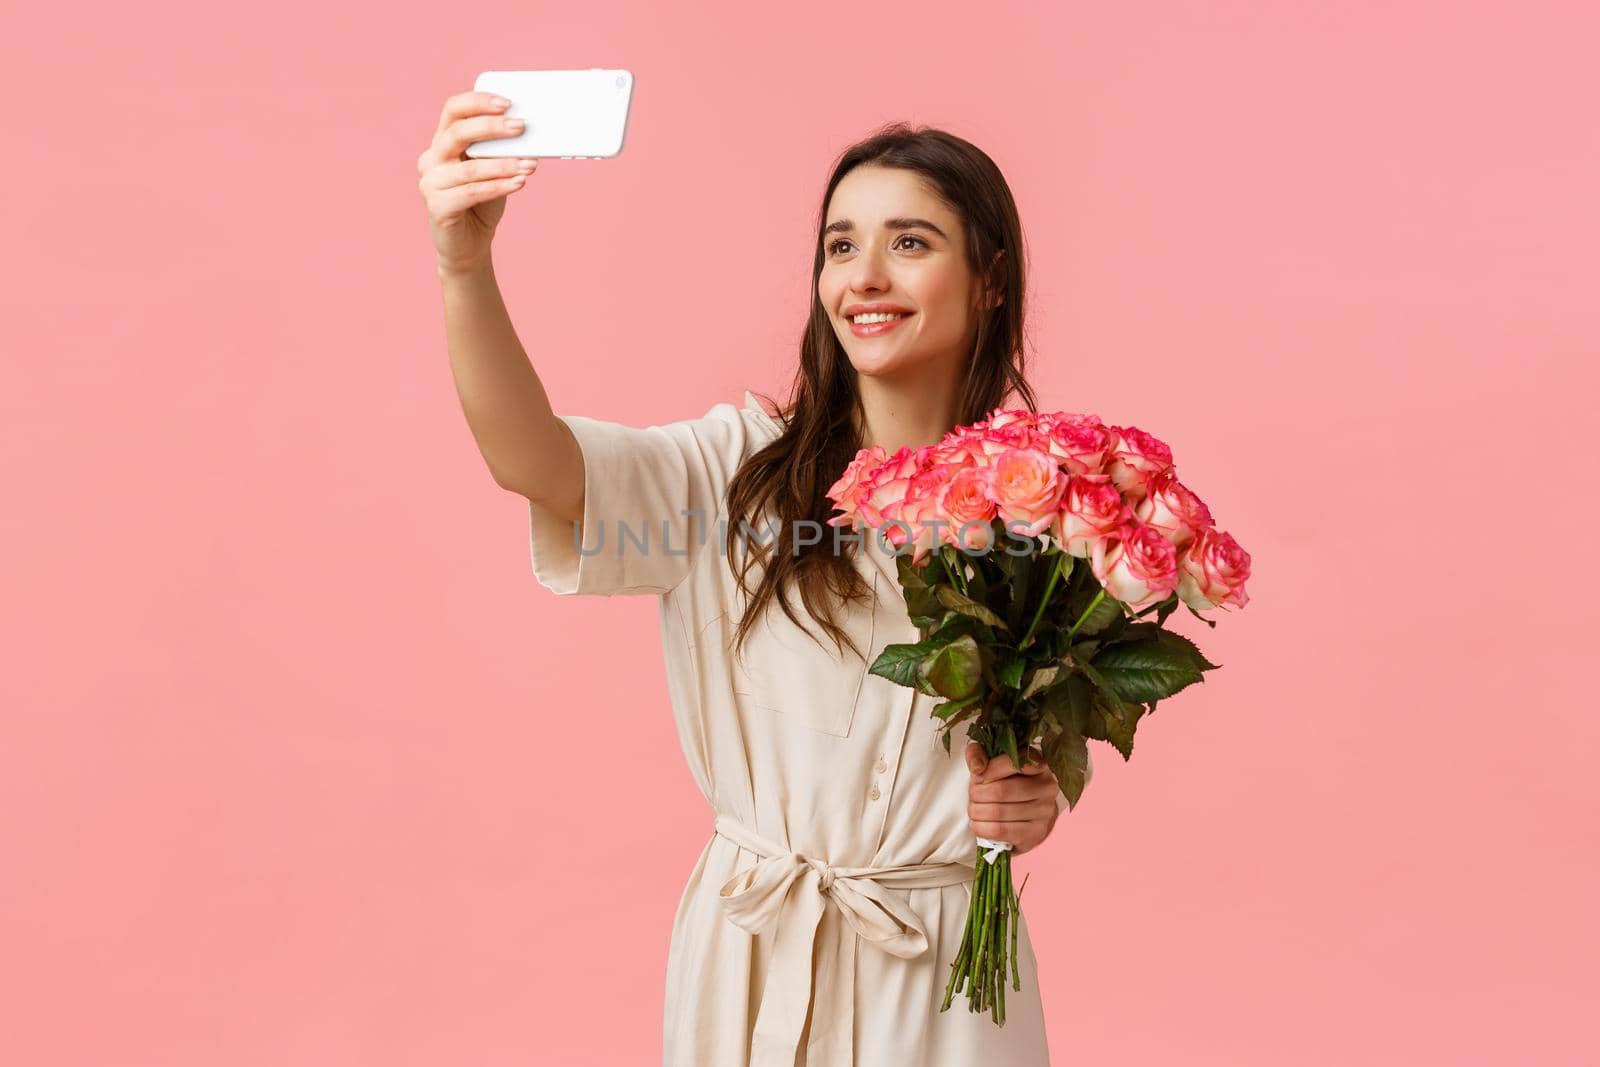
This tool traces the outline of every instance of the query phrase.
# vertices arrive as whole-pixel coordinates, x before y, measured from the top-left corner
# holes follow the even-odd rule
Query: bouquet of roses
[[[1164,627],[1179,603],[1211,627],[1203,609],[1245,604],[1251,558],[1230,535],[1215,528],[1207,505],[1178,479],[1169,446],[1135,427],[1107,426],[1095,415],[997,409],[988,419],[952,430],[937,444],[887,455],[882,447],[860,450],[828,494],[839,512],[829,524],[870,529],[896,558],[898,577],[919,642],[887,645],[869,671],[943,700],[933,708],[948,753],[952,730],[962,722],[988,758],[1005,752],[1018,769],[1036,742],[1072,808],[1085,788],[1088,738],[1108,742],[1129,760],[1138,721],[1213,668],[1193,642]],[[1016,960],[1019,901],[1011,882],[1009,843],[980,838],[968,921],[940,1010],[964,987],[972,1012],[988,1009],[1003,1026],[1005,974],[1009,957],[1014,990],[1022,989]]]

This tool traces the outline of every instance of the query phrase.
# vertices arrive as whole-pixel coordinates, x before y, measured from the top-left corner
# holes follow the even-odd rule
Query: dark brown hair
[[[799,361],[788,404],[776,412],[783,429],[775,440],[746,459],[728,486],[729,543],[740,542],[738,581],[748,601],[736,633],[735,648],[741,648],[756,620],[775,598],[791,620],[804,629],[781,590],[796,585],[805,608],[839,648],[849,637],[833,619],[833,596],[843,602],[870,601],[871,590],[851,561],[859,547],[845,539],[836,553],[827,519],[836,513],[826,494],[860,448],[858,379],[817,291],[825,253],[822,231],[831,197],[844,176],[859,166],[870,165],[913,171],[962,221],[968,266],[1004,298],[996,308],[980,300],[975,348],[960,389],[958,424],[976,423],[1004,404],[1013,391],[1030,412],[1038,408],[1024,373],[1025,251],[1019,218],[1009,186],[991,158],[970,142],[940,129],[893,122],[844,151],[836,161],[817,215],[809,316],[801,340]],[[822,540],[795,550],[795,524],[804,518],[823,525]],[[753,565],[768,560],[752,596],[747,577]],[[775,520],[775,540],[764,540]]]

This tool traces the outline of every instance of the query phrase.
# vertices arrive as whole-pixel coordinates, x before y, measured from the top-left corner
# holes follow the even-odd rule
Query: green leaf
[[[1000,670],[995,671],[995,677],[1000,678],[1000,684],[1009,689],[1022,689],[1022,672],[1027,669],[1027,658],[1008,653],[1000,664]],[[1028,696],[1025,692],[1022,696]]]
[[[932,575],[927,565],[919,566],[911,562],[911,553],[896,556],[897,576],[906,602],[908,614],[913,617],[938,617],[942,611],[929,580]]]
[[[946,585],[939,585],[935,591],[939,602],[958,612],[975,617],[988,624],[1004,630],[1010,629],[1000,616],[983,604],[966,596]]]
[[[1216,669],[1220,666],[1209,662],[1194,643],[1186,637],[1173,631],[1162,628],[1156,632],[1157,640],[1166,648],[1175,654],[1185,656],[1194,669],[1202,671]]]
[[[974,617],[951,610],[945,610],[942,615],[938,624],[930,634],[930,638],[937,638],[941,644],[946,644],[965,634],[977,636],[982,623]]]
[[[1070,712],[1070,727],[1084,734],[1092,706],[1093,685],[1082,672],[1074,672],[1068,679],[1064,686]]]
[[[952,715],[978,702],[981,698],[981,694],[976,693],[960,699],[942,702],[932,709],[932,715],[942,720],[947,719]]]
[[[1021,771],[1022,761],[1015,732],[1011,724],[1007,723],[1000,732],[1000,739],[1005,753],[1010,757],[1013,767]]]
[[[1131,759],[1134,737],[1138,720],[1143,711],[1142,705],[1125,703],[1103,690],[1097,690],[1093,693],[1087,729],[1084,736],[1105,740],[1112,744],[1126,760]]]
[[[1187,639],[1167,631],[1158,631],[1152,638],[1114,644],[1104,649],[1093,658],[1092,665],[1123,700],[1142,702],[1170,697],[1190,685],[1203,680],[1202,671],[1214,668]]]
[[[1074,639],[1093,636],[1102,632],[1114,622],[1122,618],[1124,613],[1121,604],[1108,594],[1097,604],[1074,634]],[[1088,596],[1080,603],[1073,605],[1067,625],[1071,626],[1089,605],[1098,589],[1087,590]]]
[[[1079,666],[1094,686],[1084,729],[1085,736],[1107,740],[1116,746],[1126,759],[1131,757],[1133,730],[1143,706],[1125,702],[1110,681],[1092,664],[1082,662]]]
[[[1092,689],[1092,685],[1082,673],[1075,670],[1044,693],[1041,706],[1043,713],[1048,716],[1064,731],[1083,733],[1087,727]]]
[[[968,633],[947,644],[922,660],[918,669],[923,691],[943,696],[949,699],[960,699],[977,691],[982,669],[982,655],[976,640]]]
[[[1059,664],[1049,664],[1035,669],[1031,674],[1026,687],[1022,691],[1019,699],[1025,700],[1042,690],[1046,689],[1055,683],[1062,668]]]
[[[920,688],[918,665],[937,646],[935,637],[916,643],[893,643],[886,645],[869,667],[869,673],[883,677],[905,686]]]
[[[945,723],[943,728],[948,731],[960,723],[971,719],[980,714],[983,709],[982,700],[975,700],[951,716]]]
[[[1059,787],[1067,800],[1069,810],[1073,809],[1080,798],[1085,787],[1088,770],[1088,757],[1086,739],[1075,730],[1064,730],[1048,739],[1043,749],[1045,759],[1056,779]]]
[[[954,612],[944,614],[944,621],[936,630],[920,641],[912,643],[893,643],[886,645],[869,668],[869,673],[879,675],[899,684],[928,691],[921,685],[921,675],[917,666],[934,652],[949,645],[970,632],[978,625],[975,620]]]

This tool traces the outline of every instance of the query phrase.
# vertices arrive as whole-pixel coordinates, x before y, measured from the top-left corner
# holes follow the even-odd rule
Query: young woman
[[[537,161],[464,158],[471,141],[510,135],[492,96],[468,91],[448,100],[432,143],[419,160],[444,292],[450,357],[465,416],[497,483],[528,498],[533,571],[556,594],[658,595],[671,701],[687,765],[711,807],[710,835],[678,904],[669,954],[663,1034],[667,1067],[1047,1065],[1039,969],[1024,920],[1018,931],[1022,992],[1009,991],[1003,1028],[958,995],[947,1012],[939,1009],[967,914],[978,835],[1012,842],[1020,855],[1043,842],[1065,805],[1052,774],[1038,763],[1018,774],[1008,757],[952,759],[938,742],[929,698],[866,671],[886,643],[915,641],[889,551],[868,534],[861,543],[836,536],[826,492],[861,447],[921,447],[1013,400],[1035,408],[1022,360],[1024,275],[1020,224],[1008,186],[987,154],[942,130],[889,126],[840,156],[823,197],[813,272],[813,301],[789,404],[773,415],[747,390],[742,405],[719,401],[700,417],[641,428],[576,415],[556,416],[514,332],[495,282],[488,249],[508,194],[521,186]]]

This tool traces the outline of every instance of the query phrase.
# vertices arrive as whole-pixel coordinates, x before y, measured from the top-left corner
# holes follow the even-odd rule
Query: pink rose
[[[1135,515],[1107,474],[1084,474],[1070,476],[1055,523],[1051,530],[1051,541],[1061,546],[1069,554],[1078,558],[1089,558],[1094,543],[1108,537],[1115,537],[1121,528],[1133,521]]]
[[[1093,426],[1104,426],[1098,415],[1058,411],[1040,413],[1036,415],[1034,422],[1036,428],[1041,434],[1050,435],[1058,425],[1081,424]]]
[[[990,486],[991,496],[1008,529],[1020,535],[1037,536],[1053,523],[1063,494],[1067,486],[1067,477],[1060,471],[1056,459],[1048,453],[1035,449],[1018,449],[1000,455],[995,459]]]
[[[930,461],[933,465],[951,464],[958,465],[977,462],[982,453],[974,438],[953,435],[947,437],[935,446]]]
[[[1177,479],[1175,468],[1169,468],[1152,476],[1149,482],[1147,495],[1135,505],[1134,512],[1140,522],[1156,528],[1177,548],[1185,546],[1202,530],[1213,525],[1212,516],[1206,504]]]
[[[934,446],[930,462],[937,464],[973,464],[988,467],[989,459],[982,432],[969,428],[956,428]]]
[[[1166,598],[1178,584],[1176,551],[1169,541],[1151,526],[1136,525],[1125,527],[1122,536],[1097,540],[1091,548],[1091,568],[1107,594],[1126,605],[1129,610],[1135,613]]]
[[[1106,473],[1110,474],[1114,483],[1125,493],[1136,497],[1145,495],[1148,481],[1155,474],[1173,465],[1172,452],[1166,444],[1149,434],[1134,427],[1114,427],[1109,428],[1112,435],[1112,444],[1107,456]]]
[[[1096,415],[1083,416],[1068,416],[1051,421],[1044,440],[1044,447],[1066,465],[1069,474],[1100,473],[1113,443],[1113,436]]]
[[[1200,531],[1184,550],[1178,561],[1179,582],[1177,588],[1180,598],[1193,609],[1199,610],[1231,603],[1241,608],[1249,602],[1243,585],[1250,576],[1251,556],[1228,534],[1209,527]]]
[[[827,492],[828,498],[834,501],[840,514],[829,518],[828,524],[836,527],[848,525],[855,529],[861,529],[860,504],[870,485],[870,472],[887,458],[881,445],[859,450],[842,475]]]
[[[859,505],[860,515],[867,525],[875,529],[883,526],[886,520],[894,516],[889,514],[903,502],[911,480],[918,470],[916,454],[909,446],[903,446],[885,460],[871,475],[871,481]]]
[[[1038,449],[1042,447],[1044,439],[1033,427],[1032,423],[1027,421],[1014,420],[1001,427],[992,427],[984,436],[986,442],[986,450],[992,455],[1005,450]]]
[[[994,532],[991,525],[996,513],[996,505],[991,496],[992,472],[972,467],[964,467],[956,471],[943,490],[942,513],[939,518],[949,524],[940,530],[941,538],[945,543],[974,552],[981,552],[992,547]]]
[[[1017,451],[1020,446],[1016,443],[1017,431],[988,431],[968,437],[963,443],[979,465],[992,468],[1000,456],[1010,452]]]
[[[985,429],[998,430],[1014,425],[1020,425],[1031,428],[1034,424],[1037,415],[1025,408],[1019,409],[1003,409],[997,408],[984,422]]]
[[[905,501],[891,516],[906,524],[908,528],[890,525],[885,532],[885,540],[898,550],[909,541],[913,542],[911,552],[913,562],[920,563],[936,542],[936,527],[933,523],[944,519],[942,498],[949,483],[964,467],[937,463],[915,473],[910,480]]]

